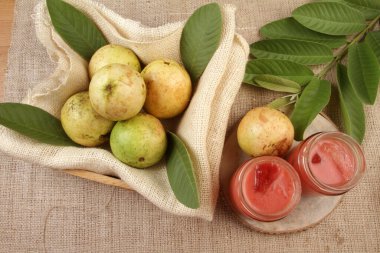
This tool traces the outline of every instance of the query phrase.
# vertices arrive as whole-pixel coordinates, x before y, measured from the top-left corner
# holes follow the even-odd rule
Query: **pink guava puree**
[[[242,183],[242,193],[248,205],[256,212],[262,214],[274,214],[283,210],[286,208],[291,200],[295,190],[294,182],[288,170],[277,163],[266,162],[254,165],[247,171]]]
[[[355,159],[351,149],[343,142],[332,139],[327,139],[325,140],[321,140],[313,145],[309,153],[309,166],[312,173],[319,181],[327,185],[333,186],[337,186],[344,185],[354,177],[355,169]]]

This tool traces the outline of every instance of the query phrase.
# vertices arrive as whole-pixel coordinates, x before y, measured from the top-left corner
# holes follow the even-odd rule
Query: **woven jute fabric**
[[[186,144],[193,161],[200,197],[200,207],[196,209],[187,208],[177,200],[170,186],[164,161],[147,169],[137,169],[130,167],[116,159],[108,150],[99,148],[63,147],[38,143],[4,127],[0,128],[0,150],[9,155],[26,161],[55,169],[83,169],[119,177],[135,190],[163,210],[179,215],[198,217],[208,220],[212,220],[219,189],[218,170],[230,111],[244,75],[245,62],[248,57],[248,44],[243,38],[235,34],[235,7],[231,5],[222,5],[222,33],[219,46],[195,87],[191,101],[184,114],[176,118],[176,124],[170,123],[172,130],[178,134]],[[23,102],[34,105],[46,110],[59,118],[62,106],[68,98],[79,91],[88,90],[89,85],[88,74],[88,62],[84,60],[67,45],[55,31],[51,23],[45,2],[41,1],[34,9],[33,19],[36,28],[35,33],[51,58],[57,65],[52,74],[28,90]],[[152,29],[132,20],[123,18],[103,5],[86,0],[71,0],[67,2],[83,12],[96,23],[110,43],[126,46],[134,51],[145,66],[154,60],[166,58],[180,61],[180,40],[184,22],[169,23]]]
[[[379,136],[380,118],[376,113],[380,108],[378,101],[374,106],[366,107],[367,132],[363,146],[367,160],[367,172],[359,186],[345,195],[342,202],[332,214],[315,227],[302,232],[280,235],[266,235],[251,230],[241,225],[221,196],[218,200],[212,222],[199,218],[178,216],[171,213],[180,210],[167,208],[151,199],[143,192],[131,192],[73,177],[51,167],[38,165],[6,154],[14,151],[2,152],[0,163],[0,252],[274,252],[380,252],[380,175]],[[58,57],[36,37],[35,21],[38,17],[35,7],[40,1],[16,1],[15,16],[4,95],[4,100],[18,102],[30,96],[56,69]],[[209,1],[175,1],[171,0],[149,1],[118,1],[104,0],[98,2],[118,14],[111,20],[128,19],[138,21],[137,27],[165,27],[174,31],[176,26],[180,27],[195,9]],[[307,1],[302,0],[230,1],[219,2],[236,6],[236,32],[240,34],[250,43],[260,39],[258,31],[261,26],[273,20],[289,16],[292,10]],[[240,89],[235,98],[231,87],[222,86],[220,92],[229,93],[234,101],[229,117],[227,132],[251,107],[265,104],[280,95],[240,84]],[[341,121],[335,91],[334,97],[326,112],[338,125]],[[215,196],[208,196],[210,209],[191,214],[184,208],[180,214],[209,218],[216,193],[208,193]],[[11,147],[25,152],[24,158],[36,156],[43,161],[50,153],[36,153],[33,148]],[[214,101],[210,101],[211,110],[218,116],[225,112]],[[218,158],[208,157],[210,166],[217,166]],[[227,63],[224,72],[238,64],[232,60]],[[52,107],[43,104],[44,109],[56,113]],[[210,178],[217,178],[217,170],[210,172]],[[214,116],[210,120],[220,120],[221,117]],[[138,36],[132,30],[128,36]],[[158,34],[143,34],[147,38]],[[231,43],[239,41],[238,36]],[[216,128],[212,131],[226,130]]]

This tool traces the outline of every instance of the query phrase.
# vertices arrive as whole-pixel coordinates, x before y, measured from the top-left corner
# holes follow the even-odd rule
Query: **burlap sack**
[[[212,220],[219,189],[218,170],[231,106],[240,87],[248,54],[248,46],[244,39],[235,34],[235,7],[230,5],[222,5],[223,29],[220,45],[196,86],[190,105],[179,121],[176,132],[184,141],[189,149],[194,165],[200,196],[201,208],[194,210],[186,207],[177,201],[169,185],[164,162],[144,170],[134,169],[120,162],[107,150],[96,148],[59,147],[36,142],[3,127],[0,128],[0,149],[5,153],[32,163],[57,169],[81,169],[90,170],[98,173],[118,176],[134,189],[163,210],[179,215],[199,217],[208,220]],[[37,36],[57,66],[53,74],[30,90],[23,102],[37,106],[59,117],[61,107],[68,97],[77,92],[88,89],[89,81],[87,71],[88,63],[72,50],[53,29],[45,2],[41,2],[36,6],[34,17]],[[98,3],[86,0],[68,0],[66,1],[82,11],[95,21],[110,43],[120,44],[132,49],[144,64],[160,58],[169,58],[180,61],[179,42],[184,22],[171,23],[157,28],[144,27],[139,23],[122,17]]]

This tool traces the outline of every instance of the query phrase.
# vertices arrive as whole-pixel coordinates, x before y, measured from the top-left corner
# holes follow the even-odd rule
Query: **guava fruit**
[[[190,102],[192,91],[192,83],[189,75],[183,67],[178,63],[172,60],[168,60],[157,60],[150,63],[145,67],[141,73],[147,86],[147,94],[144,106],[145,111],[158,118],[165,119],[175,117],[184,111]]]
[[[81,145],[90,147],[97,146],[108,140],[108,134],[112,129],[115,123],[113,121],[105,119],[94,110],[91,105],[88,92],[87,91],[75,94],[66,101],[61,110],[61,122],[64,130],[69,137],[75,142]]]
[[[89,74],[91,79],[95,73],[103,67],[110,64],[117,63],[127,65],[138,72],[142,70],[139,61],[137,57],[133,51],[125,47],[118,45],[113,44],[109,44],[104,46],[97,50],[91,58],[89,64]]]
[[[118,64],[109,64],[96,72],[90,82],[89,89],[89,94],[91,103],[95,111],[97,112],[105,118],[113,121],[126,120],[136,115],[142,108],[144,104],[146,96],[146,87],[144,81],[139,72],[136,71],[126,65]]]
[[[167,147],[167,139],[165,129],[159,120],[153,116],[145,113],[140,113],[133,118],[126,120],[117,122],[111,133],[110,144],[112,152],[117,159],[135,168],[145,168],[153,165],[160,161],[164,155]]]
[[[258,107],[249,111],[240,122],[238,127],[237,134],[238,143],[241,149],[246,153],[254,157],[267,155],[284,156],[288,151],[293,143],[294,135],[294,128],[291,122],[287,116],[278,110],[267,107]]]

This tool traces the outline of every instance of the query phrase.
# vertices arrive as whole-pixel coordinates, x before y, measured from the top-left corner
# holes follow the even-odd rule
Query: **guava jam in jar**
[[[313,135],[302,142],[291,152],[288,158],[289,163],[292,164],[299,174],[301,179],[304,191],[308,193],[317,193],[327,195],[337,195],[342,194],[355,187],[363,176],[365,171],[365,161],[362,149],[358,143],[351,137],[341,132],[326,132]]]
[[[299,202],[301,197],[301,184],[299,176],[292,166],[285,160],[275,156],[264,156],[249,160],[240,166],[233,175],[230,182],[230,200],[235,210],[239,213],[249,218],[262,221],[272,221],[280,219],[288,215],[296,206]]]

